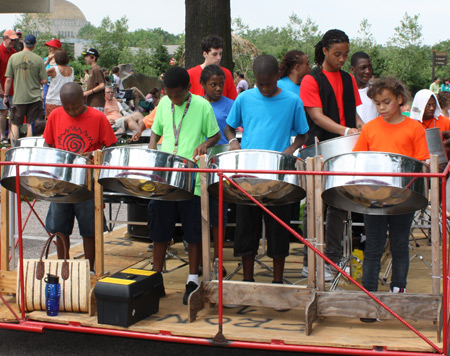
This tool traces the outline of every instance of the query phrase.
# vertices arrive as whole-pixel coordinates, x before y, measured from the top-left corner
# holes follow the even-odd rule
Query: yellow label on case
[[[119,273],[131,274],[138,275],[150,276],[156,273],[155,271],[151,271],[147,270],[139,269],[128,268],[128,269],[123,270]]]
[[[99,282],[115,284],[124,285],[129,285],[136,282],[135,280],[121,279],[120,278],[106,277],[106,278],[99,280]]]

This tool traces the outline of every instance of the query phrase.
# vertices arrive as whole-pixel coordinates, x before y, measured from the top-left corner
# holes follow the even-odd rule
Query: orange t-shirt
[[[404,155],[420,160],[424,160],[430,157],[426,140],[425,131],[419,122],[406,116],[401,123],[395,124],[391,124],[387,122],[380,116],[364,125],[353,151],[373,151],[393,153]]]
[[[110,101],[105,100],[104,112],[105,116],[109,119],[113,119],[115,120],[122,117],[118,104],[117,100],[114,98]]]
[[[450,130],[450,119],[442,115],[441,115],[436,119],[434,116],[432,119],[421,122],[422,126],[426,129],[434,128],[439,127],[441,132]]]
[[[150,113],[150,114],[145,116],[143,119],[144,124],[146,128],[151,128],[154,122],[156,114],[157,108],[156,106]],[[161,144],[163,140],[163,137],[161,137],[158,143],[159,144]]]

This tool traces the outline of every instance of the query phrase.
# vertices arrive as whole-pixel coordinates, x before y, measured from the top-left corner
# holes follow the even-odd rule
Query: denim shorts
[[[75,216],[79,226],[79,232],[82,237],[91,237],[95,236],[95,215],[94,198],[86,201],[77,203],[51,203],[46,218],[46,230],[53,234],[59,232],[67,236],[71,236],[73,228]]]
[[[0,110],[8,110],[8,109],[3,103],[3,98],[0,98]],[[13,98],[11,94],[10,96],[9,94],[8,99],[11,107],[12,103],[12,98]]]
[[[184,240],[189,243],[200,243],[202,240],[201,209],[199,196],[194,196],[192,199],[184,201],[167,201],[151,200],[149,204],[149,217],[148,224],[150,231],[150,239],[155,242],[169,242],[174,236],[176,222],[178,217],[181,220]]]

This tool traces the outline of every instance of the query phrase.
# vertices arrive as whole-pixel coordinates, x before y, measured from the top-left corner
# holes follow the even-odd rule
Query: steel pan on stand
[[[231,178],[244,190],[261,203],[265,205],[283,205],[298,202],[306,196],[305,188],[305,180],[303,175],[255,173],[224,173]],[[297,166],[304,171],[304,162],[295,156],[273,151],[261,150],[233,150],[216,155],[209,159],[208,167],[214,169],[260,170],[297,170]],[[223,196],[224,200],[231,203],[244,204],[253,204],[253,202],[231,184],[224,183],[223,188]],[[218,198],[219,178],[217,174],[210,174],[208,184],[208,192],[216,198]]]
[[[121,169],[102,169],[100,173],[99,182],[105,188],[113,191],[136,196],[154,199],[178,201],[191,199],[193,197],[195,178],[195,172],[171,171],[152,171],[151,167],[170,168],[195,168],[195,162],[182,157],[164,152],[127,145],[128,146],[113,147],[105,149],[103,162],[103,166],[146,167],[150,170],[136,170],[136,171]]]
[[[94,193],[90,190],[91,174],[91,170],[84,168],[59,167],[43,166],[31,166],[21,165],[19,169],[21,190],[21,194],[30,198],[63,203],[72,203],[84,201],[92,198]],[[11,162],[20,162],[45,163],[50,164],[54,163],[63,164],[88,165],[92,162],[85,157],[71,152],[52,148],[42,147],[17,147],[11,149],[6,152],[5,160]],[[2,175],[1,184],[7,189],[16,193],[16,165],[5,165]]]
[[[304,148],[299,151],[299,158],[305,159],[309,157],[313,157],[317,155],[321,155],[324,161],[334,156],[346,153],[351,153],[358,139],[360,134],[359,133],[351,135],[338,137],[321,142],[317,141],[316,144],[311,145]]]
[[[329,204],[344,210],[367,214],[378,215],[401,214],[412,212],[428,206],[428,194],[426,178],[422,177],[362,176],[358,176],[357,172],[375,172],[386,173],[390,172],[409,173],[423,173],[429,171],[428,165],[410,157],[397,154],[378,152],[354,152],[333,157],[324,162],[324,171],[335,172],[355,172],[354,176],[324,176],[324,189],[321,197]]]
[[[24,137],[26,138],[21,138],[16,141],[16,147],[44,147],[45,141],[46,140],[42,137]]]
[[[439,170],[442,172],[445,168],[448,162],[446,151],[445,151],[441,133],[440,128],[436,127],[436,128],[425,129],[427,144],[430,155],[437,155],[438,157]]]

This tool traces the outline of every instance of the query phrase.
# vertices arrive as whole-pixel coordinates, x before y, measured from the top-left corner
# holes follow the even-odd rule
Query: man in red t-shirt
[[[78,83],[67,83],[62,87],[60,92],[62,107],[53,110],[49,117],[44,133],[45,146],[56,148],[80,154],[87,154],[104,146],[111,146],[117,142],[115,135],[105,115],[96,109],[84,105],[83,91]],[[78,222],[80,233],[83,239],[85,258],[89,260],[91,271],[94,271],[95,253],[95,213],[94,198],[90,200],[78,203],[51,203],[46,220],[46,230],[50,233],[54,234],[58,232],[62,234],[65,244],[61,240],[58,235],[57,242],[57,250],[58,258],[64,258],[65,252],[69,257],[70,240],[75,216]]]
[[[3,34],[3,41],[0,45],[0,98],[3,98],[0,101],[0,137],[2,145],[8,142],[6,135],[6,131],[7,115],[8,109],[3,103],[3,99],[4,95],[8,95],[10,104],[12,102],[13,88],[12,84],[8,94],[4,93],[5,83],[5,74],[9,58],[13,54],[17,52],[14,48],[14,42],[18,40],[18,36],[14,30],[10,29],[11,30],[6,30]]]
[[[203,54],[205,59],[204,63],[189,69],[188,73],[190,77],[190,81],[191,87],[190,92],[197,95],[204,96],[204,90],[200,83],[200,78],[202,70],[208,65],[214,64],[219,65],[221,61],[223,52],[223,40],[219,37],[210,35],[204,38],[201,43]],[[235,100],[237,96],[237,93],[232,74],[228,69],[221,67],[225,74],[225,83],[224,90],[222,95],[227,97],[230,99]]]

